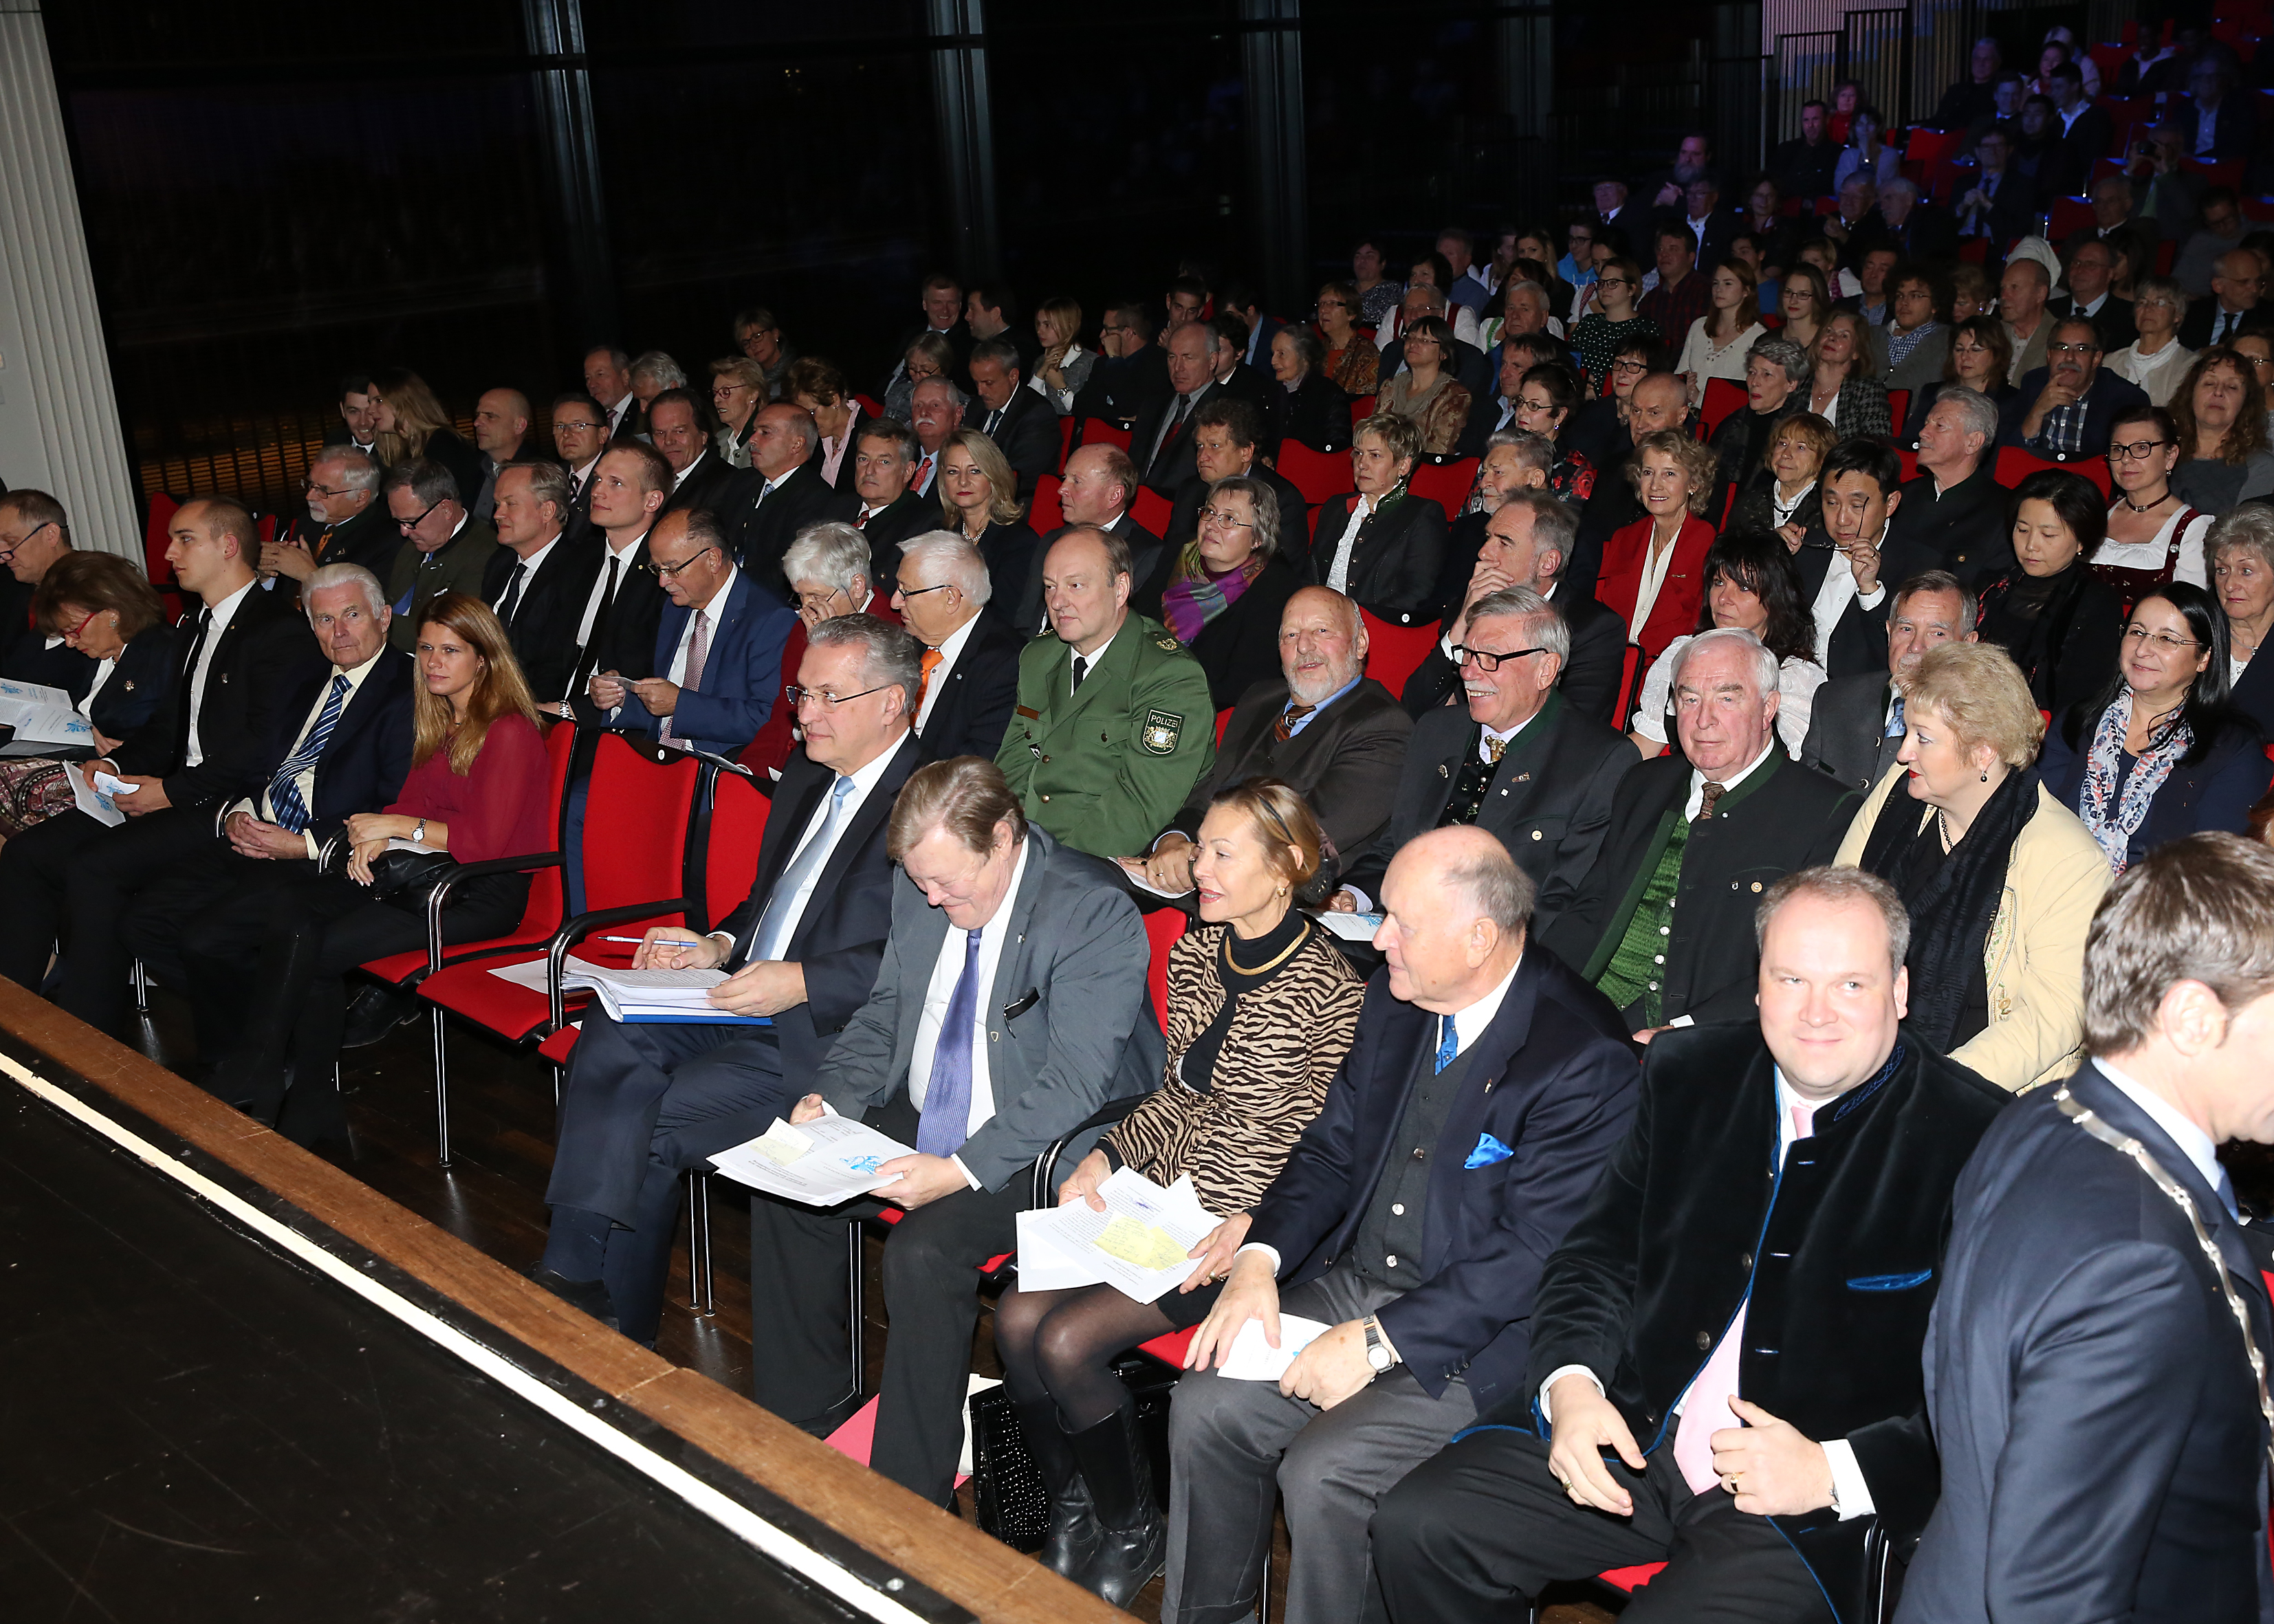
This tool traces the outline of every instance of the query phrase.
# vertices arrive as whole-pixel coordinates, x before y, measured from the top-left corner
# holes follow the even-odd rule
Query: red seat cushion
[[[1182,1369],[1191,1342],[1199,1327],[1195,1326],[1160,1335],[1139,1344],[1139,1351],[1176,1368]]]
[[[1642,1588],[1665,1568],[1667,1563],[1658,1562],[1607,1570],[1597,1576],[1600,1582],[1628,1593]]]
[[[1440,622],[1412,627],[1397,627],[1361,609],[1361,618],[1369,640],[1365,673],[1383,686],[1393,695],[1400,695],[1407,681],[1440,638]]]

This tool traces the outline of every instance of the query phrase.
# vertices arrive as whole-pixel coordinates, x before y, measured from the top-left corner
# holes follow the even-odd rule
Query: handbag
[[[448,852],[388,849],[380,853],[370,865],[373,879],[368,891],[375,900],[403,897],[423,898],[448,870],[456,867],[456,861]],[[341,834],[328,844],[319,863],[320,873],[345,876],[352,845]]]
[[[972,1442],[972,1477],[977,1526],[1005,1545],[1030,1554],[1040,1550],[1047,1532],[1050,1505],[1038,1465],[1029,1449],[1006,1387],[998,1384],[970,1395],[968,1405]]]

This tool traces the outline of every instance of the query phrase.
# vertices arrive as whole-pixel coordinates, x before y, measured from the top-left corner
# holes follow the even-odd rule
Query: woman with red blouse
[[[240,1045],[217,1069],[211,1088],[304,1145],[345,1133],[334,1068],[343,1041],[374,1041],[416,1004],[388,990],[371,988],[357,1004],[354,1032],[347,1032],[343,977],[361,963],[425,945],[425,900],[434,873],[375,897],[373,865],[397,838],[467,864],[550,849],[548,754],[537,726],[537,707],[500,621],[480,599],[453,590],[433,599],[418,635],[413,764],[394,804],[347,820],[351,849],[343,870],[291,882],[278,893],[255,981],[259,990]],[[478,940],[510,930],[523,915],[530,883],[527,874],[494,874],[471,878],[453,890],[440,917],[446,944]]]
[[[1626,474],[1648,516],[1613,532],[1606,541],[1595,597],[1627,621],[1629,642],[1643,648],[1645,666],[1658,658],[1670,642],[1692,631],[1704,597],[1703,562],[1715,538],[1715,529],[1702,515],[1719,494],[1715,455],[1709,447],[1676,430],[1660,430],[1638,441]]]

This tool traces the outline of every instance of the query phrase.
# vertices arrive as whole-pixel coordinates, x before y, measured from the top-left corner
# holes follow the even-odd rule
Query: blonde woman
[[[1064,297],[1045,299],[1035,312],[1035,327],[1043,349],[1027,386],[1043,396],[1060,417],[1071,415],[1074,397],[1087,383],[1097,358],[1094,352],[1085,350],[1078,341],[1082,324],[1082,310],[1076,301]]]
[[[937,485],[946,530],[961,536],[979,549],[988,566],[994,602],[1020,603],[1031,571],[1039,568],[1041,546],[1035,533],[1023,519],[1024,509],[1016,496],[1016,477],[994,441],[976,429],[953,431],[942,448]]]
[[[377,410],[376,440],[381,464],[389,469],[404,461],[421,458],[435,462],[448,470],[460,490],[463,501],[470,509],[478,494],[483,477],[479,453],[451,427],[451,418],[424,380],[414,372],[392,367],[373,374],[371,381]]]

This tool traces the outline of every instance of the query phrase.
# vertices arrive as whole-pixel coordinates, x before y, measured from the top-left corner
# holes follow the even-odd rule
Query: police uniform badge
[[[1147,713],[1141,736],[1141,746],[1148,754],[1164,756],[1172,755],[1177,748],[1183,721],[1181,715],[1151,708]]]

